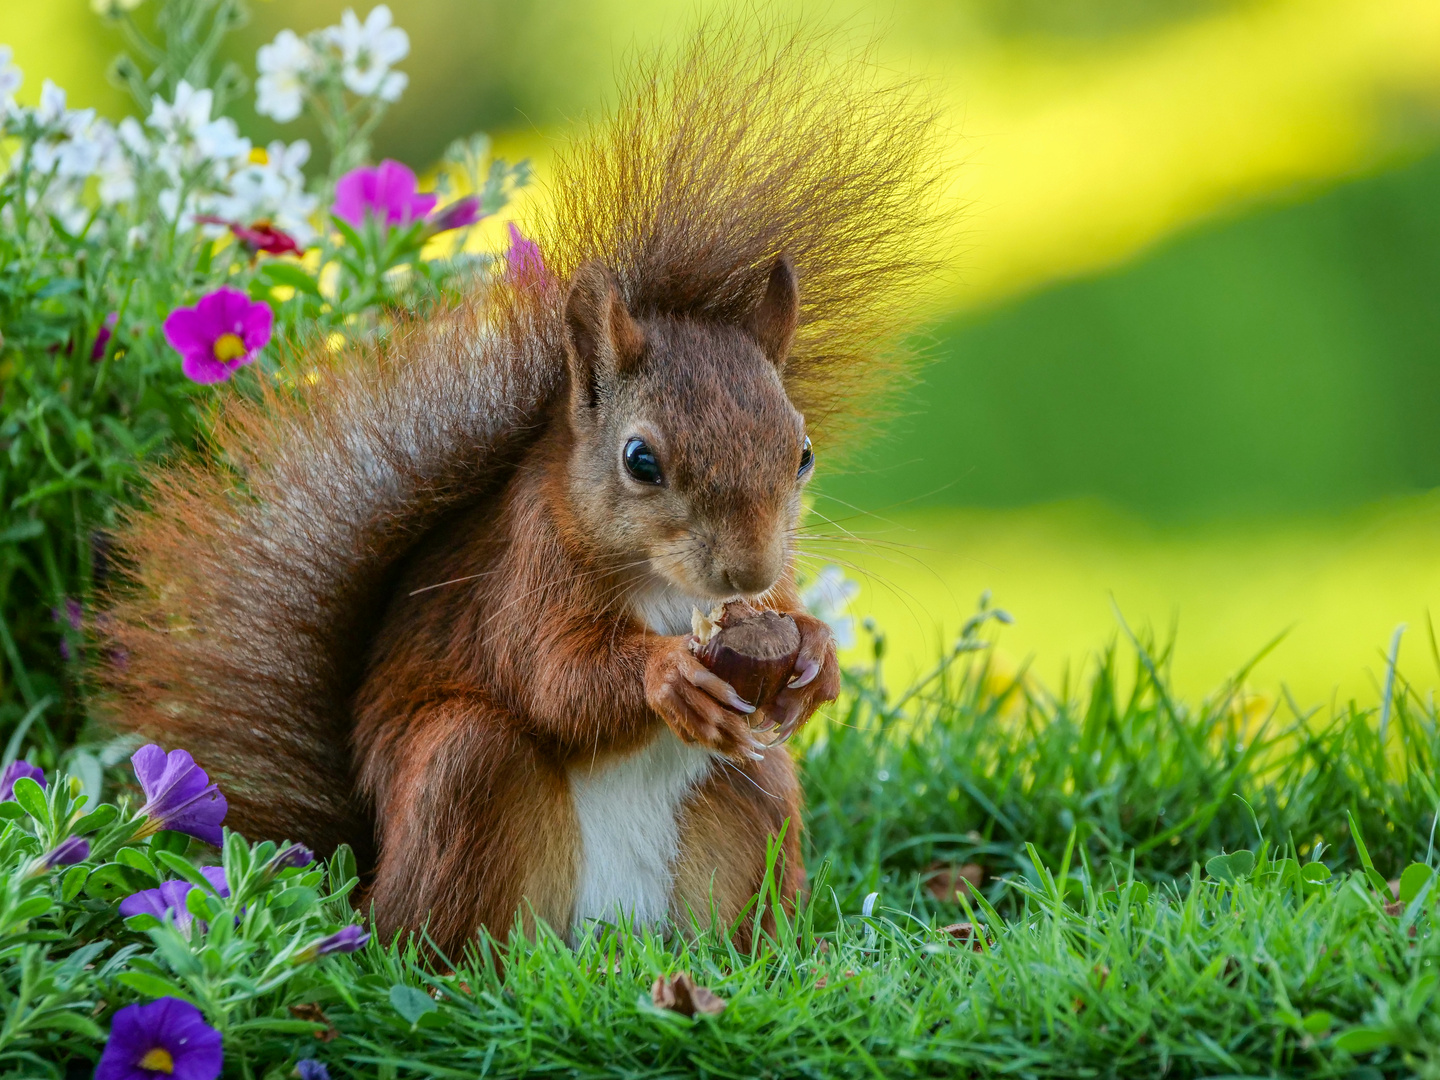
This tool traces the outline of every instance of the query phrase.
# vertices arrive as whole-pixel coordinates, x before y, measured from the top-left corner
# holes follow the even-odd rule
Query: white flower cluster
[[[265,219],[306,244],[316,236],[310,220],[319,200],[305,191],[302,169],[311,151],[304,139],[288,145],[276,140],[264,151],[254,150],[230,117],[213,117],[213,92],[180,82],[172,101],[156,96],[144,125],[128,116],[115,126],[89,109],[67,109],[66,92],[46,79],[36,108],[15,105],[14,94],[23,81],[10,47],[0,45],[0,123],[9,134],[33,133],[27,165],[40,182],[30,188],[33,206],[53,214],[72,232],[82,227],[89,216],[83,197],[87,182],[94,177],[96,197],[104,207],[134,202],[146,177],[154,180],[156,204],[165,218],[187,229],[194,226],[196,215],[209,215],[248,225]]]
[[[302,38],[290,30],[282,30],[270,44],[260,47],[257,53],[257,111],[284,123],[294,119],[301,113],[307,94],[334,73],[351,93],[389,103],[398,99],[408,83],[408,77],[392,67],[409,53],[409,39],[404,30],[394,26],[390,9],[383,4],[372,9],[362,24],[351,8],[344,11],[340,25],[323,28]]]

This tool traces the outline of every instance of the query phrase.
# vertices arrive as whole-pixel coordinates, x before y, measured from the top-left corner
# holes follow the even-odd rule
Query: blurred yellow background
[[[1401,666],[1417,684],[1435,684],[1426,619],[1440,592],[1440,444],[1434,425],[1440,394],[1440,8],[1433,0],[849,0],[804,15],[875,47],[883,67],[928,80],[944,108],[951,136],[952,260],[929,326],[916,328],[933,362],[903,404],[901,420],[862,454],[851,476],[821,482],[817,509],[860,538],[815,547],[850,565],[864,586],[856,611],[873,612],[890,636],[899,678],[928,662],[987,587],[1018,621],[1002,638],[1006,659],[1057,687],[1117,632],[1116,608],[1132,626],[1179,627],[1173,674],[1182,693],[1205,694],[1282,630],[1289,634],[1250,678],[1269,693],[1285,682],[1301,702],[1374,695],[1383,649],[1397,623],[1409,623]],[[669,39],[723,6],[587,0],[402,0],[390,6],[412,40],[409,91],[382,127],[376,150],[424,168],[454,136],[486,128],[504,152],[531,154],[540,166],[573,117],[603,108],[625,56]],[[129,105],[103,74],[119,38],[82,0],[0,1],[0,35],[27,76],[19,99],[33,103],[46,76],[68,89],[71,101],[118,117]],[[233,54],[252,73],[254,50],[287,25],[301,32],[336,20],[343,2],[259,3]],[[255,115],[248,97],[234,112],[252,138],[315,136],[302,122],[281,126]],[[740,8],[752,19],[794,18],[800,4]]]

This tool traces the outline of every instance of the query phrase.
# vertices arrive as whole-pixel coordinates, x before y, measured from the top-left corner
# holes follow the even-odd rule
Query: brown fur
[[[347,841],[368,860],[379,841],[372,896],[381,931],[428,923],[442,949],[457,949],[481,924],[502,933],[522,909],[563,928],[570,917],[578,854],[566,769],[635,751],[664,728],[734,759],[695,789],[685,807],[674,901],[698,909],[712,885],[723,914],[737,912],[761,881],[766,838],[788,818],[786,893],[800,888],[799,789],[787,754],[749,761],[750,723],[710,684],[681,637],[651,633],[635,615],[642,598],[658,591],[715,599],[742,592],[791,610],[800,441],[808,431],[821,450],[857,393],[887,369],[875,350],[896,328],[897,297],[927,266],[915,245],[924,217],[926,115],[906,92],[874,88],[854,65],[837,68],[798,39],[771,46],[721,34],[704,37],[665,74],[645,68],[614,120],[584,139],[560,165],[553,216],[538,232],[550,274],[536,283],[492,283],[456,312],[397,332],[387,344],[316,365],[316,378],[231,401],[215,420],[210,455],[157,471],[149,508],[131,518],[120,544],[130,572],[109,617],[124,662],[105,672],[117,726],[193,751],[231,799],[230,824],[250,837],[291,837],[325,851]],[[833,646],[822,623],[801,615],[802,661],[819,673],[807,687],[784,692],[765,720],[791,729],[837,690]],[[666,469],[664,485],[638,485],[620,468],[619,449],[636,432],[653,444]]]

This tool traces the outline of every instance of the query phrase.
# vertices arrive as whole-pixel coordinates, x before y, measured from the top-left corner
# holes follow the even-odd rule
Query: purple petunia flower
[[[314,852],[304,845],[294,844],[278,852],[270,861],[268,869],[271,874],[277,874],[284,869],[308,866],[314,861]]]
[[[120,915],[125,918],[148,913],[163,922],[170,915],[176,928],[188,936],[194,918],[186,904],[186,898],[196,886],[182,879],[163,882],[157,889],[142,890],[123,899],[119,906]],[[222,867],[206,867],[201,869],[201,873],[221,897],[228,897],[230,893]]]
[[[90,847],[88,840],[77,836],[70,836],[45,855],[42,860],[45,870],[60,866],[70,866],[84,861],[89,857]]]
[[[177,308],[168,315],[162,327],[167,341],[182,357],[182,371],[194,382],[209,384],[227,380],[235,369],[252,361],[256,353],[270,341],[274,314],[265,302],[251,300],[241,291],[226,285],[202,297],[194,307]]]
[[[147,800],[139,815],[148,819],[134,836],[139,839],[165,829],[184,833],[216,846],[221,844],[223,837],[221,825],[229,806],[216,785],[209,782],[208,775],[196,765],[188,751],[177,749],[167,754],[157,745],[149,744],[136,751],[130,760]]]
[[[472,226],[483,218],[479,199],[473,196],[466,196],[446,206],[436,213],[429,221],[428,231],[433,234]]]
[[[11,801],[14,797],[14,787],[15,781],[23,777],[27,777],[33,780],[44,789],[47,785],[43,770],[30,764],[22,759],[11,763],[0,776],[0,801]]]
[[[296,1069],[301,1080],[330,1080],[327,1067],[322,1063],[314,1059],[303,1059],[297,1062]]]
[[[406,225],[426,217],[437,203],[437,196],[432,193],[418,193],[415,173],[401,163],[386,158],[379,166],[356,168],[340,178],[336,186],[336,199],[331,209],[335,216],[357,228],[362,227],[368,217],[374,217],[383,226]]]
[[[507,277],[522,284],[532,283],[544,277],[546,270],[539,246],[536,242],[525,237],[514,221],[507,223],[511,241],[510,247],[507,252]]]
[[[333,934],[313,943],[296,955],[296,961],[302,962],[337,953],[352,953],[364,947],[372,936],[358,924],[350,924]]]
[[[175,1080],[213,1080],[220,1075],[223,1063],[222,1039],[220,1033],[208,1025],[197,1007],[179,998],[166,997],[147,1004],[130,1005],[117,1011],[111,1022],[111,1033],[95,1072],[95,1080],[159,1080],[165,1076]]]
[[[83,607],[79,601],[72,597],[66,597],[63,603],[63,607],[52,608],[51,613],[52,621],[57,622],[66,621],[72,630],[79,631],[84,627]]]

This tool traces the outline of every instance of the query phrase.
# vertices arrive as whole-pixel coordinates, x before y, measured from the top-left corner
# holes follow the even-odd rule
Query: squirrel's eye
[[[814,456],[811,441],[807,435],[803,442],[798,476],[802,478],[808,474],[812,469],[814,465]]]
[[[664,481],[657,457],[648,445],[639,437],[632,437],[625,444],[623,450],[623,459],[625,467],[630,476],[641,483],[657,485]]]

